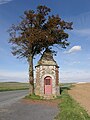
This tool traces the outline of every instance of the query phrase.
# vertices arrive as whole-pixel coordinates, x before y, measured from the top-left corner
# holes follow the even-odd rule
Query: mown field
[[[73,97],[72,98],[76,100],[81,106],[83,106],[88,113],[89,115],[90,113],[90,83],[84,83],[80,84],[75,84],[73,88],[72,86],[72,89],[68,91],[69,95]]]
[[[24,90],[29,88],[29,84],[28,83],[24,83],[14,82],[0,82],[0,91],[5,91],[18,90]]]
[[[81,103],[82,102],[78,102],[77,99],[74,99],[76,98],[71,96],[84,96],[82,97],[79,98],[83,100],[81,101],[84,101],[85,104],[88,104],[89,106],[90,101],[88,96],[90,96],[89,91],[90,93],[90,86],[86,85],[84,85],[78,89],[74,83],[74,85],[70,84],[62,84],[61,87],[61,96],[59,97],[61,102],[59,104],[59,111],[60,109],[58,116],[57,114],[56,120],[90,120],[90,118],[89,114],[88,114],[86,109],[85,109]],[[71,92],[73,89],[78,91],[75,95],[75,92]],[[88,98],[87,103],[86,102],[86,100],[85,102],[83,98],[86,97],[87,100]],[[86,95],[84,95],[85,93],[86,92],[82,92],[82,90],[83,88],[83,91],[86,91],[87,90]],[[86,89],[88,88],[88,90]],[[73,94],[70,94],[71,93]],[[90,106],[88,107],[89,108]]]

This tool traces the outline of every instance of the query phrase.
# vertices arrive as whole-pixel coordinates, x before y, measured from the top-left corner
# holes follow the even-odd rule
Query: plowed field
[[[90,83],[84,83],[82,84],[75,84],[75,86],[71,88],[72,89],[67,92],[70,94],[79,104],[80,102],[80,105],[84,107],[84,108],[88,113],[90,116]]]

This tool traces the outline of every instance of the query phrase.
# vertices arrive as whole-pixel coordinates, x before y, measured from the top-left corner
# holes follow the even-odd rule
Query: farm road
[[[37,103],[35,104],[34,102],[34,104],[31,102],[26,102],[21,99],[21,98],[27,94],[27,91],[17,91],[20,93],[18,94],[16,90],[16,92],[14,91],[10,92],[11,93],[7,92],[4,92],[0,93],[0,120],[53,120],[55,115],[57,114],[58,110],[57,106],[52,106],[44,104]],[[9,96],[10,99],[8,99]],[[6,103],[9,102],[8,104]],[[6,97],[7,95],[8,97]],[[4,102],[3,100],[4,98]]]
[[[0,107],[1,107],[13,104],[14,103],[25,96],[26,94],[27,96],[28,90],[18,90],[16,91],[10,91],[0,92]]]

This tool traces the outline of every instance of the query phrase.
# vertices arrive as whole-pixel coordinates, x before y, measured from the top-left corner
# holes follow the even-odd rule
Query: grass
[[[0,91],[9,91],[18,90],[22,90],[29,89],[29,84],[28,83],[24,83],[14,82],[0,82]]]
[[[39,96],[34,94],[33,95],[29,95],[25,96],[25,99],[29,99],[36,100],[41,100],[43,99]]]
[[[90,117],[87,113],[75,100],[70,97],[67,91],[67,90],[64,89],[62,92],[60,99],[61,99],[61,103],[59,105],[60,111],[56,118],[56,120],[90,120]]]

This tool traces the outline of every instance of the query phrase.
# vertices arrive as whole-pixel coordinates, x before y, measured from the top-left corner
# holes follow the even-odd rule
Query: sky
[[[59,79],[61,83],[64,82],[90,82],[90,0],[0,0],[0,82],[11,81],[24,82],[28,82],[28,64],[26,60],[24,59],[18,59],[11,54],[11,46],[8,42],[9,38],[10,38],[8,33],[7,31],[13,23],[14,24],[18,24],[20,20],[20,16],[22,16],[25,10],[29,10],[30,9],[35,10],[38,5],[45,5],[52,9],[51,14],[57,15],[55,14],[57,14],[64,20],[69,22],[73,22],[73,30],[67,32],[69,35],[68,41],[70,42],[70,46],[66,48],[68,49],[57,48],[57,56],[53,56],[59,66]],[[35,66],[40,58],[40,56],[36,56],[34,60],[34,66]]]

